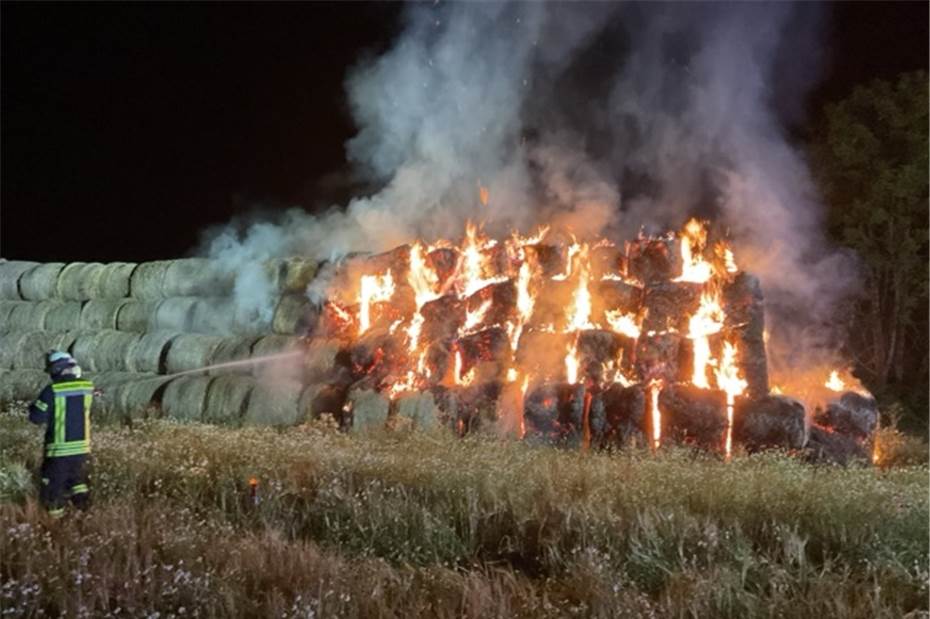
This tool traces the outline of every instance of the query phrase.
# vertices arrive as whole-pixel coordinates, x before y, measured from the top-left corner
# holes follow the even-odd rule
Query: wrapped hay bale
[[[54,302],[45,301],[41,302],[22,302],[12,309],[7,317],[6,326],[9,330],[29,331],[34,330],[41,330],[45,328],[45,320],[48,313],[53,308]]]
[[[57,296],[65,300],[84,301],[94,298],[100,287],[100,282],[105,273],[104,265],[100,263],[90,263],[74,262],[66,265],[60,273],[57,285]]]
[[[134,371],[163,374],[167,372],[167,353],[175,338],[180,337],[181,333],[169,331],[155,331],[142,334],[134,344],[128,356],[129,368]]]
[[[152,378],[154,375],[141,374],[130,372],[107,372],[103,373],[87,373],[83,376],[93,382],[96,389],[103,392],[95,395],[91,410],[94,422],[102,422],[118,421],[124,418],[124,412],[119,405],[119,396],[123,386]]]
[[[171,261],[162,260],[164,261],[157,261],[140,263],[131,274],[130,281],[130,296],[142,300],[156,300],[160,299],[164,296],[162,292],[164,276]]]
[[[150,327],[154,328],[152,321],[157,306],[156,302],[141,301],[134,299],[126,299],[120,308],[116,317],[116,329],[122,331],[141,333],[145,333]]]
[[[83,303],[79,301],[52,301],[48,311],[45,316],[44,325],[45,330],[53,332],[61,332],[81,329],[81,318]]]
[[[303,387],[297,381],[276,381],[270,384],[260,380],[255,386],[246,406],[243,421],[243,425],[256,425],[287,426],[294,425],[302,420],[298,410],[298,404]]]
[[[165,370],[170,374],[201,369],[210,365],[217,349],[224,339],[218,336],[194,334],[183,334],[173,339],[167,351]]]
[[[0,402],[6,403],[18,400],[23,401],[33,401],[44,387],[50,383],[48,375],[44,371],[27,369],[8,371],[0,373]]]
[[[161,407],[163,416],[181,420],[198,421],[203,420],[207,392],[213,377],[193,376],[182,376],[170,380],[165,387],[161,400]]]
[[[211,364],[222,364],[243,361],[249,361],[252,347],[258,338],[252,337],[238,337],[234,336],[224,338],[215,351]],[[209,375],[239,374],[248,375],[252,370],[252,366],[247,363],[237,366],[222,368],[216,368],[209,371]]]
[[[20,277],[26,272],[40,264],[35,262],[0,260],[0,299],[16,300],[24,298],[20,295],[19,285]]]
[[[302,351],[299,338],[281,335],[270,335],[258,339],[252,347],[250,358],[255,362],[251,371],[257,376],[273,376],[279,378],[297,379],[303,372]]]
[[[272,331],[277,334],[303,334],[307,332],[312,324],[315,316],[314,307],[304,294],[284,294],[280,298],[274,313],[272,324]]]
[[[185,332],[192,332],[191,326],[194,308],[199,299],[188,297],[177,297],[164,299],[158,302],[149,322],[149,328],[156,330],[171,330]]]
[[[116,262],[103,265],[92,292],[92,299],[121,299],[129,296],[131,276],[137,265],[135,263]]]
[[[71,353],[82,367],[89,372],[124,371],[131,371],[133,367],[131,357],[140,337],[138,334],[121,332],[113,330],[105,330],[78,336],[73,344]]]
[[[224,296],[230,294],[233,288],[233,274],[226,270],[216,261],[203,258],[189,258],[169,261],[165,269],[162,285],[162,297],[211,296]]]
[[[16,307],[23,302],[22,301],[0,300],[0,329],[7,330],[9,329],[8,320],[9,316]]]
[[[117,326],[117,317],[122,307],[129,301],[126,299],[111,299],[102,298],[98,299],[92,299],[84,304],[80,316],[80,325],[82,329],[95,330],[116,330]]]
[[[20,278],[19,282],[20,292],[24,299],[34,301],[54,299],[57,295],[57,287],[59,276],[65,265],[64,263],[45,263],[39,264],[25,272]]]
[[[15,331],[10,331],[0,334],[0,369],[8,370],[13,368],[16,355],[20,348],[22,343],[30,334],[29,332]]]
[[[44,370],[46,366],[46,356],[50,350],[58,350],[67,351],[73,340],[69,341],[67,336],[63,334],[56,334],[43,331],[23,332],[13,352],[12,365],[13,369],[29,369]]]
[[[316,274],[318,265],[316,261],[301,257],[290,257],[269,261],[269,267],[274,274],[273,281],[277,283],[278,290],[282,292],[304,294],[309,284]]]
[[[104,398],[112,398],[111,405],[121,419],[135,419],[148,417],[153,408],[160,405],[165,386],[169,379],[165,377],[138,374],[136,378],[116,386],[105,392]]]
[[[245,377],[229,376],[222,376],[214,378],[208,386],[203,420],[210,423],[241,426],[255,383],[253,379]]]

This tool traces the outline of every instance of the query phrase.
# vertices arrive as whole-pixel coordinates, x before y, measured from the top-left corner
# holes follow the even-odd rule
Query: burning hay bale
[[[807,460],[814,463],[834,464],[845,466],[855,463],[864,464],[869,463],[868,454],[864,446],[850,436],[814,425],[810,429],[805,452]]]
[[[413,427],[423,430],[432,430],[440,425],[441,412],[432,393],[428,392],[401,395],[394,403],[396,415],[400,418],[409,420]]]
[[[348,395],[346,404],[349,408],[351,420],[350,426],[353,432],[362,433],[383,428],[387,421],[390,409],[390,403],[389,399],[374,389],[368,388],[353,388]]]
[[[666,382],[675,381],[679,375],[679,367],[681,336],[675,333],[665,333],[652,336],[641,337],[637,342],[635,353],[635,366],[637,375],[645,381],[657,379]]]
[[[672,435],[683,441],[713,448],[721,446],[727,427],[727,416],[726,395],[723,391],[702,389],[690,385],[680,384],[672,384],[662,389],[659,396],[659,407],[662,414],[663,436]]]
[[[645,425],[646,403],[645,393],[642,387],[635,385],[627,387],[617,384],[612,384],[605,390],[595,396],[595,406],[602,408],[604,412],[605,422],[604,430],[600,434],[599,439],[602,445],[625,445],[631,440],[642,435]]]
[[[801,449],[805,442],[805,410],[803,404],[792,398],[779,395],[768,395],[758,399],[741,399],[736,403],[734,418],[734,438],[745,445],[750,452],[767,448],[784,447],[792,449]]]
[[[58,280],[61,272],[66,265],[63,263],[43,263],[34,266],[22,274],[19,280],[19,290],[23,299],[33,301],[50,300],[56,298]]]
[[[687,332],[689,327],[688,323],[689,317],[697,312],[700,303],[701,293],[701,286],[690,282],[662,282],[648,285],[644,288],[643,307],[645,314],[642,326],[642,331],[658,333],[672,331]]]
[[[317,318],[316,307],[302,294],[286,294],[281,296],[272,318],[272,329],[274,333],[292,335],[296,334],[301,335],[310,332],[315,325]]]
[[[828,428],[837,433],[848,436],[861,442],[871,436],[877,427],[879,414],[876,402],[873,398],[864,396],[854,392],[846,392],[839,399],[829,403],[825,409],[818,408],[814,414],[814,421],[819,424]]]
[[[764,397],[769,391],[768,374],[764,335],[764,306],[761,285],[757,278],[746,273],[739,273],[723,290],[723,306],[726,316],[725,325],[730,341],[736,343],[738,352],[737,360],[747,381],[747,396],[754,398]]]
[[[682,262],[675,239],[669,236],[660,238],[641,238],[628,244],[627,253],[630,275],[642,282],[649,284],[668,281],[678,276],[682,271]]]

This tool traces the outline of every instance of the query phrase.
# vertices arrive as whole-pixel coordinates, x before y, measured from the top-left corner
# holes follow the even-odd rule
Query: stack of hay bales
[[[239,425],[243,423],[285,425],[299,422],[305,417],[300,398],[306,387],[301,381],[302,339],[315,317],[304,292],[317,271],[315,262],[298,258],[269,261],[259,265],[277,296],[274,312],[244,311],[234,302],[235,275],[209,259],[193,258],[140,263],[44,263],[0,260],[0,403],[33,399],[49,379],[44,372],[46,351],[53,349],[69,351],[104,394],[95,398],[94,413],[97,418],[128,419],[154,414],[183,419]],[[294,353],[275,364],[248,364],[248,360],[284,352]],[[233,362],[229,367],[198,371],[207,366]]]

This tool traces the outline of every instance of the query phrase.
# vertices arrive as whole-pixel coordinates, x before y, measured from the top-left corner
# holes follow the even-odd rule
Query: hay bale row
[[[82,329],[103,330],[116,330],[118,323],[118,316],[122,309],[129,301],[128,299],[93,299],[83,304],[80,313],[80,324]]]
[[[102,330],[78,336],[71,347],[71,353],[82,367],[89,372],[125,371],[136,371],[131,358],[140,338],[138,334],[125,333],[113,330]]]
[[[12,371],[0,371],[0,402],[6,403],[18,400],[25,401],[33,401],[44,387],[49,384],[49,377],[43,370],[14,370]]]
[[[19,287],[19,280],[24,273],[38,265],[39,263],[24,261],[16,261],[0,260],[0,299],[13,300],[18,300],[22,298]]]
[[[55,332],[61,332],[81,328],[81,321],[82,303],[74,301],[41,301],[37,302],[17,301],[1,301],[0,306],[0,330],[15,331],[45,330]]]
[[[46,355],[49,350],[68,350],[75,340],[76,333],[53,333],[42,331],[10,331],[0,334],[0,369],[25,369],[44,370]]]
[[[23,299],[33,301],[48,300],[56,298],[58,281],[61,272],[65,266],[63,262],[39,264],[25,272],[20,278],[19,283],[20,292]]]
[[[170,380],[167,384],[161,398],[161,407],[163,415],[176,419],[192,421],[199,421],[203,420],[207,393],[212,377],[192,376],[182,376]]]
[[[160,404],[165,385],[169,379],[156,375],[125,372],[108,372],[104,373],[91,373],[86,375],[103,393],[95,397],[91,415],[97,420],[125,420],[145,417],[152,407]]]
[[[82,319],[83,303],[78,301],[49,301],[49,309],[45,316],[43,328],[47,331],[54,332],[62,332],[80,329],[82,325]]]

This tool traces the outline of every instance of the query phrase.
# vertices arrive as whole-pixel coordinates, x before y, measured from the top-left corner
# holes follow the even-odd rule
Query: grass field
[[[25,423],[21,412],[0,414],[0,616],[65,616],[508,617],[584,616],[651,617],[925,617],[928,604],[928,470],[925,464],[885,469],[813,467],[783,455],[739,456],[729,463],[689,450],[583,454],[481,438],[463,439],[403,432],[363,438],[342,435],[321,424],[285,431],[222,428],[157,421],[94,430],[93,510],[53,522],[35,505],[32,472],[39,463],[40,430]],[[249,478],[257,479],[257,505],[250,497]]]

